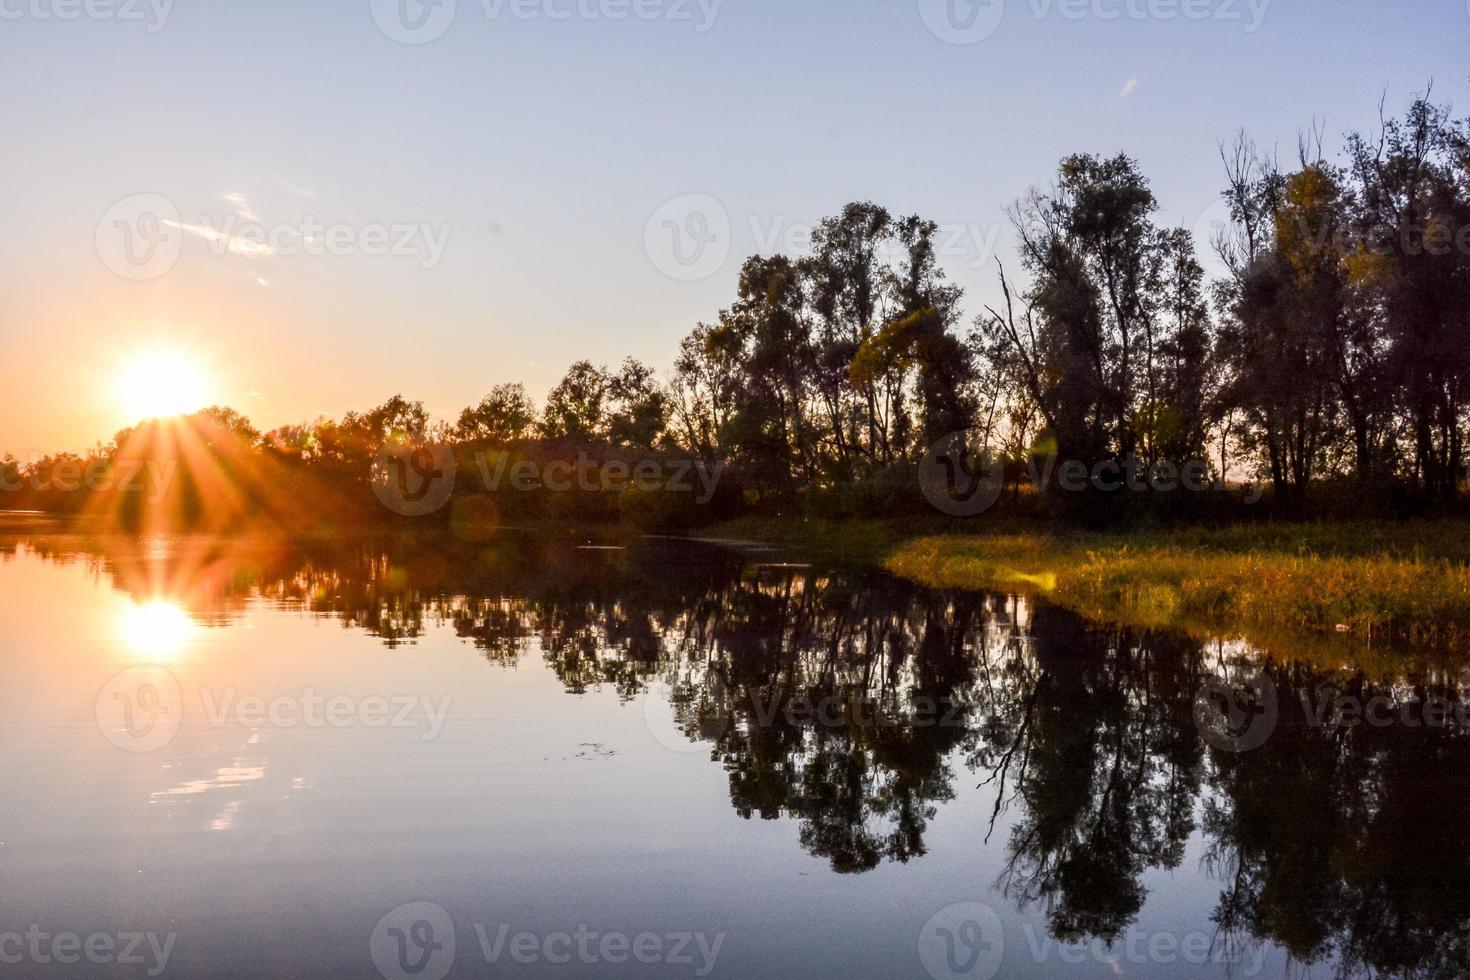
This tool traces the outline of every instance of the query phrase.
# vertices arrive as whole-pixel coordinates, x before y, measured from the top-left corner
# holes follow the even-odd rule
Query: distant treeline
[[[936,223],[866,203],[853,203],[815,228],[808,255],[751,256],[741,268],[735,301],[684,339],[668,379],[631,358],[614,370],[578,361],[538,407],[519,384],[499,384],[453,423],[431,421],[421,404],[396,397],[372,411],[259,433],[232,410],[196,415],[203,442],[241,486],[290,478],[308,480],[321,507],[369,500],[366,475],[380,446],[426,442],[452,445],[459,463],[456,499],[486,498],[494,516],[625,519],[630,508],[655,523],[711,520],[752,509],[840,516],[925,510],[915,472],[928,447],[962,430],[1003,460],[1013,480],[1038,456],[1095,464],[1136,460],[1140,467],[1205,459],[1215,479],[1268,481],[1264,512],[1307,514],[1343,505],[1400,512],[1456,506],[1464,479],[1470,352],[1470,125],[1425,97],[1368,133],[1349,133],[1341,160],[1326,159],[1320,130],[1303,134],[1289,167],[1242,136],[1222,149],[1224,194],[1231,220],[1212,243],[1228,273],[1209,282],[1189,230],[1161,226],[1150,184],[1131,157],[1069,156],[1049,188],[1034,190],[1011,207],[1024,279],[999,271],[999,301],[966,323],[961,292],[938,267]],[[506,451],[539,467],[579,452],[626,464],[684,459],[726,466],[717,493],[653,496],[646,493],[509,494],[475,485],[476,454]],[[1143,507],[1178,512],[1187,505],[1155,495],[1060,493],[1050,484],[1007,495],[1005,503],[1092,518],[1123,516]],[[91,455],[6,464],[11,506],[77,507],[70,496],[39,488],[54,469],[116,459],[141,439],[133,429]],[[1187,517],[1213,507],[1238,509],[1238,498],[1220,494],[1188,500]],[[163,437],[151,429],[142,442],[155,449]]]

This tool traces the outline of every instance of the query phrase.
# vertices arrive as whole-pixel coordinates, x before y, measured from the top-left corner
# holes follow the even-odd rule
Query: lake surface
[[[1117,630],[1014,596],[933,593],[886,577],[807,566],[796,556],[650,539],[611,549],[515,536],[475,544],[383,541],[293,547],[272,541],[89,536],[40,525],[0,535],[0,784],[0,976],[1053,977],[1470,976],[1470,740],[1464,710],[1470,674],[1458,663],[1415,660],[1389,674],[1329,658],[1285,663],[1236,642]]]

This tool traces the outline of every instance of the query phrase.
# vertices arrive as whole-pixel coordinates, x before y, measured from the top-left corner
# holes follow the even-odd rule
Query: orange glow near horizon
[[[210,384],[205,372],[195,360],[178,351],[166,349],[156,349],[136,355],[124,364],[116,379],[115,390],[119,404],[127,414],[129,423],[185,415],[206,407],[211,403]]]

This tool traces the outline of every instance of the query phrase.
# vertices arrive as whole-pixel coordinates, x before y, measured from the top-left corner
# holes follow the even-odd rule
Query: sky
[[[939,221],[945,271],[966,290],[967,316],[995,297],[995,260],[1013,255],[1005,208],[1074,152],[1127,153],[1139,160],[1160,202],[1160,220],[1196,229],[1202,244],[1219,212],[1220,144],[1242,129],[1290,159],[1299,132],[1318,122],[1334,151],[1348,129],[1374,126],[1381,97],[1396,114],[1432,80],[1435,98],[1470,116],[1470,3],[1465,0],[989,0],[529,0],[250,0],[0,0],[0,188],[0,365],[0,454],[85,449],[133,421],[140,399],[121,382],[142,352],[161,351],[201,367],[209,402],[234,406],[263,428],[369,408],[400,392],[449,420],[499,382],[522,381],[538,401],[575,359],[613,365],[632,355],[667,373],[681,337],[732,301],[740,262],[747,254],[800,251],[806,229],[853,199]]]

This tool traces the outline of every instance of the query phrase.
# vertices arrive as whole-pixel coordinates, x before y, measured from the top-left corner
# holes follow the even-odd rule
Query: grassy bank
[[[1345,634],[1355,639],[1463,648],[1470,645],[1470,523],[1444,521],[1400,523],[1285,524],[1122,534],[1038,533],[921,537],[893,546],[882,562],[894,574],[936,587],[1001,590],[1032,593],[1093,618],[1138,626],[1179,628],[1257,636]]]

